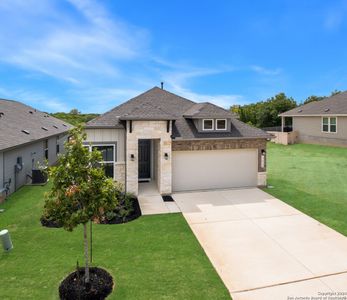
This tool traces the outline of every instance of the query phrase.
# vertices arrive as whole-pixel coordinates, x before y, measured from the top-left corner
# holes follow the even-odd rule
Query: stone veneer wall
[[[118,163],[116,162],[114,166],[115,172],[115,174],[114,179],[118,182],[122,184],[125,189],[125,185],[126,167],[125,162]]]
[[[138,195],[138,139],[154,139],[158,140],[158,152],[157,150],[158,160],[157,164],[158,172],[158,177],[157,179],[158,189],[161,194],[171,194],[171,178],[172,174],[171,169],[171,144],[172,146],[171,137],[171,123],[170,125],[169,132],[167,132],[167,121],[132,121],[132,132],[130,132],[130,121],[127,121],[126,144],[126,187],[127,191]],[[168,161],[164,157],[164,153],[168,153]],[[130,158],[131,153],[135,158],[133,162]]]
[[[217,139],[215,140],[174,140],[172,144],[172,151],[186,151],[209,150],[213,150],[236,149],[258,149],[258,172],[266,172],[266,153],[264,159],[264,166],[261,165],[261,160],[262,150],[266,150],[266,139]]]

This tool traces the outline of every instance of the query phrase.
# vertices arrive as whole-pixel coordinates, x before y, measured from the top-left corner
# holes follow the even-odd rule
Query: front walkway
[[[287,297],[308,297],[317,296],[323,292],[347,292],[347,238],[279,200],[258,189],[248,189],[185,193],[179,193],[172,195],[206,253],[230,292],[234,300],[291,299]]]
[[[148,215],[168,213],[174,213],[181,212],[175,202],[164,202],[161,196],[158,191],[155,181],[150,182],[143,182],[139,183],[139,192],[138,199],[141,209],[142,215]]]

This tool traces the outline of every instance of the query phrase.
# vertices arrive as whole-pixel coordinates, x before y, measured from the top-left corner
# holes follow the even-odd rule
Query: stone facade
[[[169,132],[167,132],[167,121],[127,121],[126,142],[126,187],[127,191],[138,195],[138,143],[139,139],[152,139],[157,140],[156,150],[156,154],[158,158],[156,162],[157,183],[158,189],[160,194],[171,194],[171,178],[172,174],[171,167],[171,149],[172,143],[171,139],[172,125],[170,121]],[[165,152],[168,156],[168,159],[165,158]],[[130,159],[133,154],[134,160]]]
[[[172,151],[187,151],[210,150],[214,150],[237,149],[258,149],[258,172],[266,172],[266,139],[217,139],[215,140],[174,140],[172,144]]]
[[[125,183],[126,171],[126,167],[125,162],[120,162],[122,163],[115,163],[114,167],[115,171],[114,179],[118,182],[122,184],[125,189]]]

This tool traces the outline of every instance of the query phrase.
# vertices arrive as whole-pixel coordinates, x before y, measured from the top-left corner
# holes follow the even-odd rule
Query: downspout
[[[3,162],[2,167],[3,165],[3,171],[2,169],[3,173],[3,175],[2,179],[3,177],[2,187],[4,187],[5,179],[5,152],[2,153],[3,155],[2,154],[3,158]]]
[[[125,146],[125,180],[124,184],[125,188],[125,192],[127,192],[127,159],[128,161],[127,152],[127,137],[128,133],[127,124],[128,121],[125,121],[125,139],[124,144],[125,144],[124,148]]]

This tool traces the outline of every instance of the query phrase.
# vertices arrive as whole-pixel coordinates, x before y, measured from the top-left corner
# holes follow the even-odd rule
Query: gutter
[[[234,140],[257,139],[269,139],[271,138],[271,134],[267,135],[269,136],[250,137],[227,137],[209,138],[190,138],[186,139],[177,137],[173,139],[173,142],[178,141],[189,141],[206,140]]]
[[[57,136],[62,134],[66,134],[70,131],[69,130],[65,130],[67,131],[64,131],[47,136],[38,139],[34,139],[28,142],[23,143],[19,144],[6,148],[0,149],[0,151],[9,151],[17,148],[20,147],[32,144],[33,143],[34,143],[45,140],[45,139],[49,139],[49,138]]]
[[[281,117],[329,117],[342,116],[346,116],[347,118],[347,114],[334,114],[328,113],[330,114],[303,114],[287,115],[281,114],[277,116]]]

